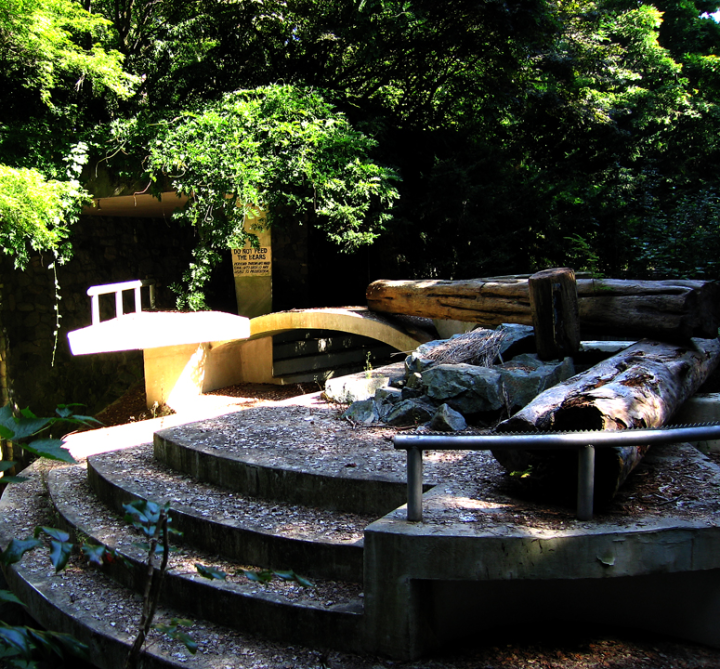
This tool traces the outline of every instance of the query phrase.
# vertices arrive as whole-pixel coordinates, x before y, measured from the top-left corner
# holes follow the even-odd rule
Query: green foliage
[[[15,267],[24,267],[28,260],[28,246],[37,251],[50,250],[58,252],[61,258],[68,258],[70,247],[66,242],[69,236],[71,223],[77,219],[82,205],[90,198],[77,181],[46,180],[36,169],[16,169],[0,164],[0,248],[5,253],[14,257]]]
[[[378,142],[353,128],[345,116],[336,110],[316,91],[288,86],[274,86],[228,94],[220,102],[208,104],[195,113],[186,113],[161,128],[151,148],[150,169],[157,175],[167,175],[177,191],[191,196],[190,204],[179,216],[199,229],[200,243],[193,265],[185,278],[189,288],[188,307],[203,307],[199,294],[221,249],[241,247],[249,236],[244,229],[246,219],[257,220],[259,225],[280,225],[288,220],[302,221],[311,215],[328,238],[348,251],[373,242],[391,217],[390,210],[398,194],[392,182],[398,179],[394,172],[372,160],[371,155]],[[263,223],[258,211],[266,212]]]
[[[79,3],[68,0],[1,0],[0,5],[0,49],[5,67],[16,68],[24,73],[23,81],[26,86],[38,90],[43,101],[50,106],[52,90],[60,85],[64,74],[69,74],[78,77],[76,86],[80,86],[86,78],[91,80],[94,86],[101,90],[107,88],[122,97],[128,97],[139,79],[124,72],[122,68],[122,57],[119,52],[105,50],[102,45],[109,22],[101,17],[85,11]],[[84,36],[90,39],[87,48],[78,43],[78,38]]]
[[[199,575],[210,580],[226,580],[227,574],[221,570],[211,567],[206,566],[196,562],[195,567]]]
[[[8,661],[11,666],[27,669],[46,666],[54,661],[66,659],[70,656],[87,660],[87,647],[70,635],[56,632],[33,629],[29,627],[0,625],[0,645],[2,649],[0,656]]]
[[[69,533],[55,528],[45,527],[37,527],[33,535],[37,539],[42,533],[51,538],[50,545],[50,558],[56,573],[62,571],[66,566],[72,552],[74,548],[74,544],[70,541],[70,537]]]
[[[179,618],[172,618],[168,624],[158,624],[156,627],[157,630],[169,638],[179,641],[186,647],[191,654],[196,654],[198,646],[191,636],[182,630],[181,627],[193,625],[191,620]]]
[[[313,587],[312,582],[308,579],[295,573],[293,570],[278,571],[268,570],[247,570],[241,569],[236,572],[236,574],[244,577],[251,581],[261,583],[267,583],[271,581],[276,577],[286,581],[293,581],[304,587]]]

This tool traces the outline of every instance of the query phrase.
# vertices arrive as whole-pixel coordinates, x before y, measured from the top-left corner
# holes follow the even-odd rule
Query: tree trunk
[[[720,341],[695,339],[690,345],[684,346],[644,340],[584,372],[541,393],[528,405],[497,427],[497,432],[524,432],[578,430],[620,430],[629,428],[658,427],[664,425],[687,399],[692,396],[717,365],[720,358]],[[576,486],[577,457],[574,451],[539,452],[521,451],[496,451],[493,456],[510,471],[527,471],[532,465],[532,477],[551,480],[554,486],[563,478],[563,487]],[[598,447],[596,455],[596,501],[601,502],[611,498],[645,453],[648,447]]]
[[[571,268],[556,268],[538,272],[529,278],[529,296],[538,357],[544,361],[560,359],[577,354],[580,348],[580,331],[578,313],[578,300],[575,273]]]
[[[601,333],[641,337],[645,336],[672,341],[685,341],[692,337],[716,338],[720,324],[720,283],[682,280],[646,281],[577,279],[579,317],[582,334],[587,340]],[[533,325],[527,275],[457,281],[423,280],[411,281],[376,281],[370,284],[366,293],[369,308],[374,311],[478,323],[491,328],[505,322]]]

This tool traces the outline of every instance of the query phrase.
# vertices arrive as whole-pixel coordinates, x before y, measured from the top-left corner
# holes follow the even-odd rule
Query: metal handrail
[[[135,312],[140,313],[142,309],[140,288],[144,286],[149,286],[150,307],[154,309],[155,303],[155,280],[136,280],[131,281],[95,286],[91,286],[87,291],[87,295],[91,297],[92,326],[101,323],[99,303],[99,296],[104,294],[115,293],[116,317],[119,318],[123,316],[123,302],[122,293],[127,290],[134,290]]]
[[[422,522],[422,451],[427,450],[545,450],[574,449],[578,451],[578,479],[577,516],[579,520],[590,520],[593,515],[595,447],[647,445],[701,440],[720,437],[720,423],[703,423],[701,424],[672,426],[659,428],[637,428],[624,430],[518,433],[475,435],[399,434],[392,437],[395,448],[407,451],[407,485],[408,489],[407,520],[413,522]]]

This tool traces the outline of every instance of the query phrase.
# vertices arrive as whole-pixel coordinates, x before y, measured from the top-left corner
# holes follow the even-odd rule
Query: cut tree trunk
[[[580,330],[578,312],[578,300],[575,273],[571,268],[556,268],[539,272],[529,277],[529,296],[538,357],[545,361],[565,358],[577,354],[580,348]]]
[[[605,279],[577,279],[579,319],[583,337],[587,339],[602,333],[627,336],[650,337],[671,341],[685,341],[692,337],[715,338],[720,326],[720,282],[674,280],[662,281],[640,281]],[[375,281],[369,285],[366,294],[368,306],[372,311],[472,322],[491,327],[504,323],[533,324],[527,275],[443,282],[439,280]]]
[[[720,361],[720,340],[694,339],[691,344],[684,346],[645,340],[638,343],[582,373],[543,392],[516,414],[498,425],[497,432],[521,432],[583,430],[621,430],[629,428],[658,427],[664,425],[687,399],[692,396]],[[573,451],[496,451],[493,456],[509,471],[527,471],[532,465],[531,476],[575,489],[577,472],[577,454]],[[595,483],[596,501],[601,503],[610,499],[647,450],[647,446],[635,447],[610,447],[597,449]]]

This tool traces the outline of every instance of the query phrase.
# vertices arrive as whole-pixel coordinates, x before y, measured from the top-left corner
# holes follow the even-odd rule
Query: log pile
[[[655,338],[666,341],[687,341],[690,337],[716,338],[720,324],[720,283],[687,280],[643,281],[579,278],[577,282],[578,308],[582,336],[586,339],[605,333],[619,335]],[[372,311],[478,323],[486,327],[494,327],[502,323],[533,324],[529,290],[529,276],[511,276],[458,281],[425,280],[377,281],[370,284],[366,293],[368,306]]]
[[[720,342],[716,339],[696,339],[686,346],[646,340],[641,341],[586,371],[543,392],[517,413],[497,427],[498,432],[524,432],[578,430],[619,430],[642,427],[659,427],[665,424],[682,403],[694,394],[720,361]],[[541,452],[517,451],[499,451],[494,453],[497,460],[510,471],[526,471],[531,467],[535,477],[551,476],[574,489],[577,457],[573,451]],[[596,501],[601,503],[611,497],[646,452],[648,447],[613,447],[598,449],[596,457],[595,484]]]

